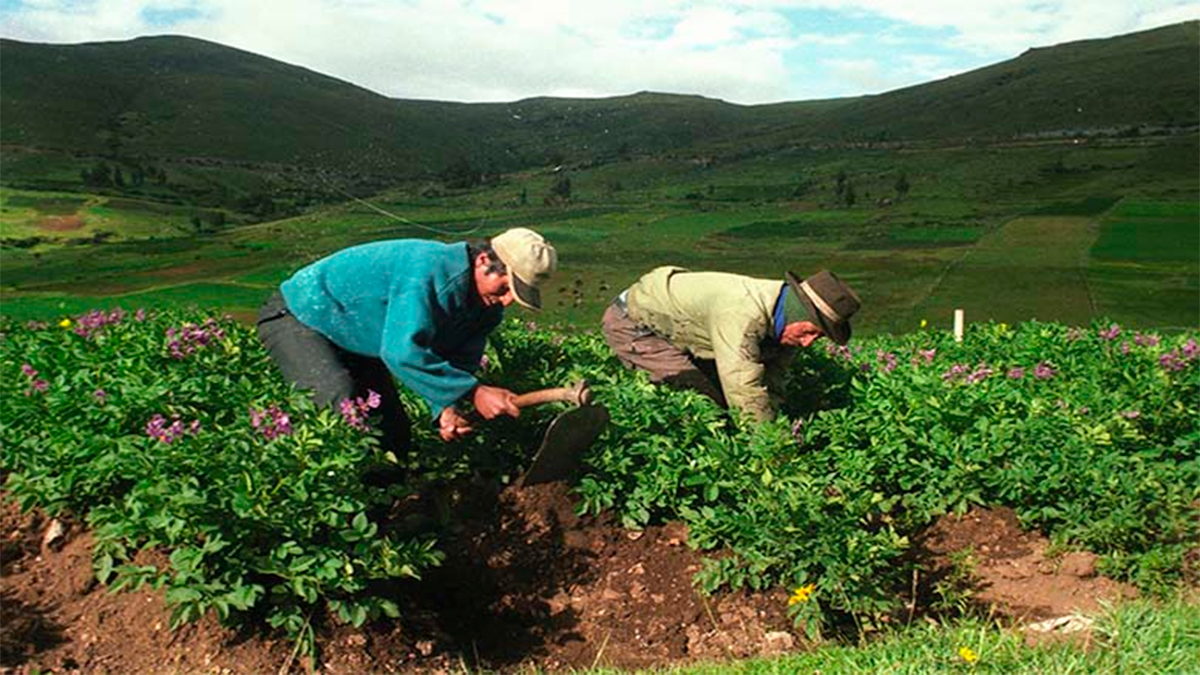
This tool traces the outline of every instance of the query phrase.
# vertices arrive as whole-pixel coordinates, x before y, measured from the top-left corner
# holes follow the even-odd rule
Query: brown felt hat
[[[826,335],[837,344],[844,345],[849,341],[851,334],[850,318],[861,307],[861,302],[857,294],[836,275],[826,270],[822,270],[801,281],[795,274],[790,271],[786,273],[786,280],[795,298],[803,304],[813,322],[820,326]]]

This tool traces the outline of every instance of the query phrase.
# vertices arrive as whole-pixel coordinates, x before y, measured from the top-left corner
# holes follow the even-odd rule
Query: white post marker
[[[954,337],[956,342],[960,342],[963,340],[964,322],[964,312],[961,308],[954,311]]]

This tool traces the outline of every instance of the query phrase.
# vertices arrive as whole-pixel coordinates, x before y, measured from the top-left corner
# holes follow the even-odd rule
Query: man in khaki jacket
[[[760,422],[774,418],[782,397],[783,379],[797,347],[807,347],[824,335],[843,346],[850,339],[850,317],[859,309],[860,301],[854,291],[831,272],[821,271],[801,281],[789,271],[784,281],[759,279],[730,273],[693,271],[671,266],[651,270],[620,295],[604,313],[602,328],[607,342],[626,367],[648,371],[653,381],[697,390],[722,405],[737,408]],[[704,372],[715,370],[715,380]]]

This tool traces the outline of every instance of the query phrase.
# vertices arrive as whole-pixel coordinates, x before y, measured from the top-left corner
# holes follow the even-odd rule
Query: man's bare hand
[[[451,406],[444,409],[439,416],[439,433],[443,441],[448,442],[464,437],[473,431],[473,428],[468,420],[462,415],[458,411],[455,407]]]
[[[516,418],[521,412],[514,402],[516,396],[511,390],[483,385],[479,385],[474,389],[473,402],[476,411],[485,419],[492,419],[503,414]]]

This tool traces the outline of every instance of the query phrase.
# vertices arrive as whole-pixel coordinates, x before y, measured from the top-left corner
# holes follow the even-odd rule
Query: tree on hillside
[[[840,169],[835,178],[835,198],[837,203],[843,203],[847,180],[847,175],[844,169]]]
[[[101,160],[89,170],[85,169],[81,171],[81,178],[86,186],[93,187],[111,187],[113,183],[112,169],[105,161]]]
[[[240,211],[251,214],[256,218],[260,220],[266,220],[276,212],[277,206],[275,202],[270,195],[265,192],[259,191],[254,191],[236,200],[235,207]],[[223,214],[221,214],[223,223]]]
[[[894,187],[897,197],[897,201],[904,199],[908,193],[911,187],[905,172],[902,171],[896,180]]]
[[[446,187],[450,189],[467,189],[479,185],[482,181],[483,176],[480,170],[474,167],[468,158],[464,156],[459,156],[450,163],[443,171],[441,177]]]
[[[547,202],[554,203],[565,203],[570,201],[572,190],[571,180],[565,172],[559,174],[551,187],[547,198]]]
[[[857,196],[853,185],[844,170],[839,170],[835,179],[835,200],[836,204],[844,206],[853,206],[857,200]]]
[[[792,191],[791,196],[794,198],[799,198],[804,196],[814,185],[814,181],[807,176],[802,174],[797,178],[795,186]]]

